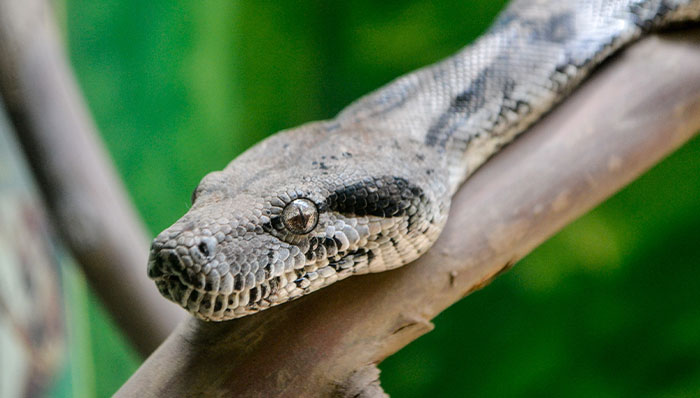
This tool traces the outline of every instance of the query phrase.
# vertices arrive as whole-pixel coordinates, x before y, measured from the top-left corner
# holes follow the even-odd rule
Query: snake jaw
[[[182,231],[177,224],[157,237],[152,244],[147,273],[163,296],[179,305],[198,318],[210,321],[221,321],[236,318],[258,312],[271,306],[286,302],[356,273],[365,273],[373,254],[357,247],[359,235],[347,237],[340,225],[336,221],[339,231],[332,227],[296,240],[296,244],[289,244],[267,234],[254,236],[257,248],[247,245],[251,240],[225,239],[211,250],[211,245],[206,245],[208,237],[193,237],[193,231]],[[249,256],[236,256],[234,252],[240,253],[247,252]],[[358,230],[369,232],[369,228],[360,226]],[[210,252],[208,256],[201,252],[203,247]],[[349,234],[349,226],[345,226],[345,232]]]
[[[159,235],[153,242],[148,265],[148,274],[163,296],[178,304],[200,319],[218,321],[236,318],[256,312],[275,304],[303,294],[303,290],[295,286],[290,290],[288,283],[299,278],[297,269],[304,266],[306,259],[299,249],[268,236],[255,234],[239,236],[230,228],[222,227],[228,234],[219,231],[209,235],[213,227],[210,223],[206,233],[200,227],[186,228],[188,223],[186,219]],[[273,254],[269,247],[276,248]]]

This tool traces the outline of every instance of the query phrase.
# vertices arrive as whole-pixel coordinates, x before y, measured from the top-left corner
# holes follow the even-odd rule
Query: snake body
[[[193,195],[193,206],[181,219],[154,239],[147,271],[162,294],[201,319],[218,321],[241,317],[316,291],[348,276],[397,268],[419,257],[437,238],[447,218],[451,197],[463,181],[497,151],[554,106],[606,57],[645,33],[674,23],[700,19],[700,0],[514,0],[484,35],[452,57],[404,76],[351,104],[332,120],[311,123],[273,135],[236,158],[224,170],[206,174]]]

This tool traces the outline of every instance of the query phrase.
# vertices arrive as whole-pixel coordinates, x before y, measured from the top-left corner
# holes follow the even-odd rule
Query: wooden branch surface
[[[113,317],[144,356],[153,351],[172,330],[183,315],[175,305],[163,300],[146,274],[149,237],[135,211],[102,143],[72,75],[49,8],[44,0],[1,0],[0,5],[0,93],[6,102],[13,123],[42,190],[59,232],[83,268],[92,288],[102,299]]]
[[[700,29],[648,37],[610,61],[561,106],[490,161],[465,184],[455,198],[447,226],[434,248],[414,263],[394,271],[351,278],[293,302],[242,319],[221,323],[205,323],[191,318],[183,322],[118,392],[118,396],[156,397],[161,396],[311,397],[363,391],[366,396],[381,396],[381,389],[377,390],[375,365],[433,327],[430,320],[451,304],[483,286],[568,223],[604,200],[693,136],[700,127]]]

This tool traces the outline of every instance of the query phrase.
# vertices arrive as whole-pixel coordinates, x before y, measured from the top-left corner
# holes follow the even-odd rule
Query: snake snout
[[[202,267],[207,267],[207,261],[210,257],[210,253],[214,252],[216,245],[203,239],[203,241],[189,249],[180,247],[171,248],[155,242],[152,247],[148,267],[148,276],[157,281],[162,280],[175,282],[178,281],[185,286],[203,290],[211,290],[211,282],[208,282],[201,271]]]
[[[161,294],[168,299],[180,305],[195,315],[203,319],[217,319],[223,316],[222,312],[235,303],[228,298],[230,287],[222,282],[222,277],[228,270],[220,242],[212,236],[198,236],[191,229],[182,230],[177,227],[159,234],[152,243],[148,265],[148,275],[155,283]],[[231,275],[226,275],[224,279],[232,279]]]

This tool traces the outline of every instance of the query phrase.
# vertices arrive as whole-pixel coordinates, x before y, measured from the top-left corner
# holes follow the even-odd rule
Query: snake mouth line
[[[265,307],[262,302],[250,306],[250,290],[226,294],[198,289],[184,282],[178,274],[168,274],[153,280],[163,296],[181,306],[197,318],[208,321],[216,321],[236,318],[259,311]]]
[[[243,314],[249,295],[244,292],[236,292],[228,295],[215,291],[207,291],[201,288],[196,288],[185,280],[182,275],[176,272],[166,272],[161,276],[153,278],[158,289],[163,296],[186,309],[191,314],[203,320],[214,320],[229,319]],[[240,311],[240,315],[234,314]]]
[[[225,292],[220,289],[220,284],[207,279],[202,273],[196,273],[184,266],[177,256],[172,255],[168,250],[153,251],[148,265],[148,275],[155,283],[160,293],[169,300],[181,306],[195,317],[208,321],[219,321],[232,319],[255,313],[279,303],[287,301],[302,294],[303,290],[290,283],[279,284],[283,280],[292,280],[296,278],[294,272],[275,278],[274,285],[280,288],[273,288],[267,283],[250,288]]]

